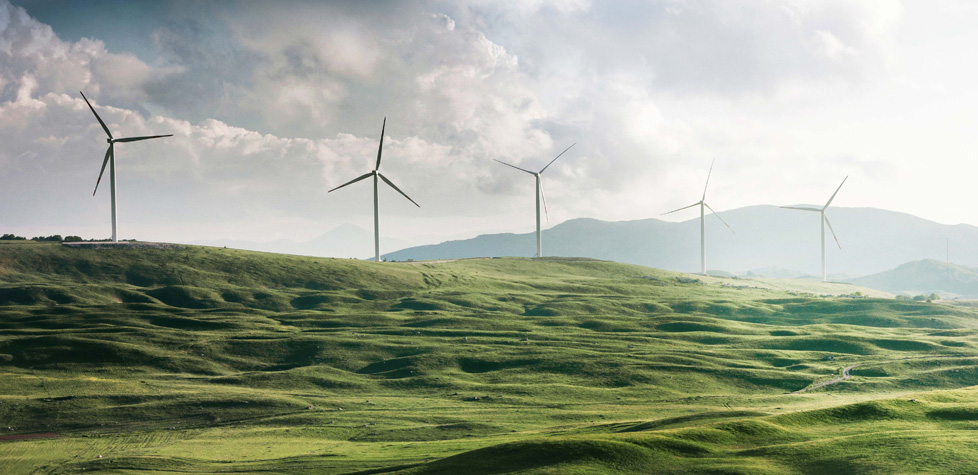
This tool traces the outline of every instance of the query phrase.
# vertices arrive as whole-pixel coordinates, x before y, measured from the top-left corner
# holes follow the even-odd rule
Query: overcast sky
[[[537,170],[573,142],[578,144],[547,170],[544,180],[551,225],[576,217],[616,220],[643,219],[698,201],[711,160],[716,159],[707,200],[718,211],[757,204],[823,203],[847,174],[850,178],[833,204],[846,207],[868,206],[906,212],[939,222],[978,224],[974,203],[978,195],[978,55],[978,2],[942,0],[709,0],[591,1],[261,2],[0,0],[0,232],[110,236],[108,186],[91,196],[106,147],[104,134],[77,92],[84,91],[117,137],[171,133],[175,137],[116,146],[120,237],[159,241],[310,239],[343,224],[372,228],[372,194],[369,180],[326,195],[327,190],[371,170],[384,116],[388,118],[382,172],[421,205],[420,210],[388,188],[380,191],[382,234],[420,244],[493,232],[529,232],[534,228],[533,177],[493,162],[492,158]],[[695,209],[665,217],[682,221],[696,217]]]

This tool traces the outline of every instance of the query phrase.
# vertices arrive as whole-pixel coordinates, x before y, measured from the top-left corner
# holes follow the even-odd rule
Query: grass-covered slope
[[[879,465],[882,472],[918,472],[978,461],[971,425],[978,419],[978,398],[968,387],[978,383],[975,310],[935,304],[819,296],[866,291],[846,285],[820,284],[817,289],[779,288],[791,284],[697,277],[629,265],[578,259],[491,259],[433,263],[380,263],[299,257],[190,246],[177,249],[71,249],[52,244],[14,243],[0,246],[0,473],[67,472],[82,470],[180,472],[443,473],[579,473],[764,473],[819,473]],[[836,377],[852,365],[852,379],[809,392],[788,394]],[[919,462],[898,462],[918,454]]]

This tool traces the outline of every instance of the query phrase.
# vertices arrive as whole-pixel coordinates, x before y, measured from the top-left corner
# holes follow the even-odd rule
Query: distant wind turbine
[[[383,122],[375,169],[374,170],[352,180],[328,191],[331,192],[367,178],[373,175],[374,193],[373,192],[374,200],[375,256],[376,262],[381,262],[379,240],[379,212],[378,189],[378,178],[398,192],[418,207],[421,207],[413,200],[379,172],[381,162],[384,133],[386,125],[386,116]]]
[[[822,281],[827,281],[826,266],[825,241],[825,226],[827,225],[840,250],[841,246],[837,237],[825,212],[849,176],[846,176],[842,182],[823,207],[819,208],[794,206],[782,206],[782,208],[794,209],[808,211],[819,212],[821,216],[821,251]]]
[[[562,155],[577,143],[574,143],[558,155],[542,169],[538,172],[533,172],[504,162],[494,159],[493,160],[510,167],[517,169],[535,176],[536,182],[536,236],[537,250],[536,257],[542,257],[542,242],[541,231],[540,208],[541,199],[542,197],[545,214],[549,223],[549,213],[547,212],[545,198],[543,191],[541,179],[541,174]]]
[[[105,170],[107,164],[109,164],[110,174],[111,211],[112,223],[112,241],[117,243],[117,209],[116,186],[116,177],[114,161],[114,143],[120,143],[131,142],[172,136],[173,134],[119,138],[113,138],[112,134],[107,126],[81,91],[80,93],[92,111],[99,123],[108,136],[107,141],[109,145],[107,149],[93,195],[97,192],[98,186]]]
[[[709,208],[713,214],[715,216],[732,232],[734,232],[732,228],[705,202],[705,197],[707,190],[710,177],[712,172],[713,162],[711,164],[701,200],[699,202],[662,214],[665,215],[690,208],[696,206],[700,206],[700,220],[701,242],[701,274],[706,276],[705,251],[705,208]]]

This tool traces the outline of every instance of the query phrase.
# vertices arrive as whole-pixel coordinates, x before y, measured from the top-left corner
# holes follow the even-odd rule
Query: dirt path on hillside
[[[844,381],[850,379],[851,377],[850,371],[859,365],[857,364],[844,368],[842,376],[829,380],[789,393],[789,394],[794,395],[799,394],[817,389]]]
[[[92,242],[86,241],[80,242],[62,242],[61,245],[66,247],[73,248],[98,249],[119,248],[140,248],[163,249],[172,250],[183,249],[185,246],[177,244],[167,243],[127,241],[112,242],[110,241],[96,241]]]
[[[26,440],[35,439],[54,438],[58,438],[62,435],[52,432],[42,433],[18,434],[6,435],[0,436],[0,442],[5,441]]]
[[[586,258],[582,259],[564,258],[551,258],[545,257],[541,258],[529,257],[469,257],[467,258],[444,259],[422,260],[411,260],[389,261],[385,262],[397,263],[416,264],[433,264],[472,260],[537,260],[550,262],[567,263],[583,263],[606,262],[613,262],[611,261],[605,261],[598,259],[592,259]]]

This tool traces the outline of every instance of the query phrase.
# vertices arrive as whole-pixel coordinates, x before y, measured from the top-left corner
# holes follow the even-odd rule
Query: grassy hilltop
[[[0,254],[0,473],[69,473],[79,471],[182,473],[619,473],[971,473],[978,460],[978,381],[978,309],[930,303],[836,296],[870,291],[840,284],[702,278],[636,266],[580,259],[489,259],[434,263],[381,263],[301,257],[189,246],[177,249],[73,249],[47,243],[3,243]],[[818,389],[817,384],[840,376],[850,366],[853,378]]]

